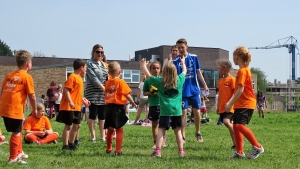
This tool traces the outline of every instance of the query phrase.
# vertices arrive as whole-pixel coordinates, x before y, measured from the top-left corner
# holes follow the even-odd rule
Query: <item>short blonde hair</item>
[[[108,69],[109,74],[113,75],[114,74],[118,72],[118,70],[119,72],[121,68],[119,63],[115,61],[114,61],[110,63],[109,62]]]
[[[232,68],[232,65],[230,61],[226,59],[218,59],[216,62],[216,64],[220,67],[224,67],[227,71],[228,69],[228,73]]]
[[[183,38],[179,38],[181,39],[177,40],[176,44],[183,44],[187,45],[187,40]]]
[[[24,65],[32,60],[32,56],[28,51],[24,50],[20,50],[15,53],[16,61],[18,67],[24,66]]]
[[[41,103],[37,103],[37,111],[43,110],[44,109],[45,111],[45,108],[43,104]]]
[[[252,58],[251,54],[246,47],[242,46],[238,47],[237,47],[234,52],[233,55],[234,56],[236,56],[241,59],[244,63],[244,64],[248,66],[250,63]]]

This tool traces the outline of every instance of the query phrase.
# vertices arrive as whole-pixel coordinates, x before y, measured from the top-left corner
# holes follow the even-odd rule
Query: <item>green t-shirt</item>
[[[178,77],[177,82],[177,86],[178,87],[169,89],[164,87],[162,82],[162,78],[160,77],[151,76],[149,80],[149,83],[153,84],[151,83],[158,85],[156,86],[158,89],[158,95],[160,103],[160,116],[181,116],[182,114],[182,89],[185,79],[185,74],[181,73]]]
[[[149,106],[160,106],[160,104],[158,94],[154,95],[149,95],[148,98]],[[150,92],[151,85],[157,88],[157,84],[155,83],[150,83],[150,81],[151,80],[147,79],[144,81],[143,92]],[[158,78],[160,77],[159,75]]]

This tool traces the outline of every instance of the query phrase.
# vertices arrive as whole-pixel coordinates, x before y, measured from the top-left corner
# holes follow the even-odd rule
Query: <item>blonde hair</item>
[[[177,70],[175,66],[172,62],[167,62],[164,67],[162,73],[162,82],[164,87],[169,88],[176,88],[177,86],[177,79],[178,75],[177,74]]]
[[[109,62],[108,68],[108,72],[112,75],[119,71],[120,71],[120,64],[118,62],[114,61],[110,63]]]
[[[15,55],[16,58],[16,62],[18,67],[24,66],[24,65],[32,60],[32,56],[28,51],[24,50],[21,50],[17,51]]]
[[[187,45],[187,40],[183,38],[179,38],[181,39],[177,40],[176,44],[183,44]]]
[[[252,58],[251,54],[246,47],[242,46],[238,47],[237,47],[234,52],[233,55],[234,56],[236,56],[242,60],[244,64],[248,66],[250,63]]]
[[[43,104],[41,103],[37,103],[37,111],[45,110],[45,108]]]
[[[232,65],[230,61],[226,59],[218,59],[216,62],[216,64],[220,67],[221,67],[225,68],[228,72],[232,69]]]

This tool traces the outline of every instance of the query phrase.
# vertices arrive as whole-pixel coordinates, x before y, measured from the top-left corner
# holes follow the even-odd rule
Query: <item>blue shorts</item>
[[[200,96],[198,95],[194,96],[188,97],[183,97],[182,100],[182,109],[187,109],[189,105],[191,105],[193,109],[194,108],[200,109],[201,107],[201,103]]]

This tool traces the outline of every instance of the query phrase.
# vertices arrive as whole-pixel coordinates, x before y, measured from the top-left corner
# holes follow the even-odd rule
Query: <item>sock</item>
[[[123,138],[123,128],[118,128],[120,129],[116,129],[116,153],[121,153],[121,150]]]
[[[22,147],[22,132],[20,132],[19,141],[18,150],[18,154],[23,152]]]
[[[41,139],[40,143],[43,144],[49,143],[57,139],[58,139],[58,134],[57,133],[53,133],[48,135],[46,137],[42,139]]]
[[[19,139],[19,136],[17,136],[11,135],[10,142],[10,159],[15,159],[18,155],[19,141],[20,143]]]
[[[110,129],[107,130],[106,143],[107,145],[106,150],[111,151],[112,151],[112,143],[114,132],[114,130],[108,130]]]
[[[243,136],[241,132],[237,129],[237,124],[233,124],[234,136],[235,144],[236,148],[236,152],[240,154],[243,154]]]
[[[260,148],[261,146],[257,141],[253,133],[250,129],[245,126],[245,124],[237,124],[237,128],[247,139],[252,145],[257,147]]]
[[[25,136],[25,140],[31,143],[35,142],[34,141],[38,140],[38,137],[36,135],[32,134],[28,134]]]

